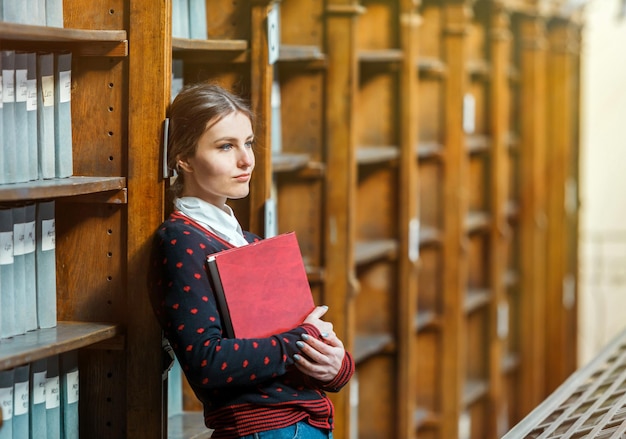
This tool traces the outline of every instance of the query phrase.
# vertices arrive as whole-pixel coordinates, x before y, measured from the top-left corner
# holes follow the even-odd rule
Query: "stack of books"
[[[197,39],[206,40],[208,36],[207,30],[206,9],[206,5],[205,0],[173,0],[172,5],[172,36],[180,38]]]
[[[63,0],[0,0],[0,21],[23,24],[56,27],[63,27]]]
[[[49,328],[57,325],[56,305],[55,216],[55,201],[43,201],[13,207],[0,209],[0,339],[22,334],[40,328]]]

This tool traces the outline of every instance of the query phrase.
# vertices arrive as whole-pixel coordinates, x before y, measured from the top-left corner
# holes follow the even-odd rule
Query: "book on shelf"
[[[0,439],[13,439],[13,408],[14,402],[13,398],[14,388],[14,369],[7,369],[5,370],[0,370],[0,406],[2,423],[0,427]]]
[[[23,0],[19,1],[13,0],[5,0],[0,2],[2,9],[2,21],[13,23],[17,23],[26,24],[28,19],[27,12],[26,4]]]
[[[5,183],[14,183],[16,180],[16,172],[17,152],[16,137],[15,114],[15,52],[10,50],[3,50],[1,53],[2,75],[2,106],[3,134],[2,138],[4,153],[4,167],[0,182]]]
[[[16,335],[15,315],[14,276],[13,228],[13,212],[11,208],[4,208],[0,210],[0,338],[6,338]]]
[[[15,168],[15,182],[24,182],[30,180],[28,171],[30,158],[28,144],[29,140],[28,113],[27,109],[28,89],[28,53],[24,52],[15,52],[15,133],[17,150]]]
[[[26,331],[31,331],[38,328],[37,313],[37,292],[36,265],[36,204],[31,203],[24,206],[25,215],[24,224],[25,239],[24,240],[24,257],[26,270],[25,285],[25,327]]]
[[[36,180],[39,175],[38,152],[38,115],[37,111],[38,107],[37,64],[37,53],[30,51],[27,55],[27,99],[26,103],[28,140],[27,147],[28,165],[28,180]]]
[[[37,316],[39,328],[48,328],[56,326],[57,322],[56,309],[56,279],[55,226],[55,200],[50,201],[42,201],[37,204],[36,223],[36,263],[37,293]]]
[[[46,439],[60,439],[61,435],[61,411],[60,380],[59,355],[53,355],[47,358],[47,368],[45,389],[46,427]]]
[[[315,307],[302,257],[295,232],[289,232],[207,256],[208,271],[216,297],[225,336],[231,338],[261,338],[287,331],[297,327]]]
[[[190,38],[189,15],[189,5],[188,0],[172,0],[172,36],[180,38]]]
[[[189,33],[189,37],[192,39],[206,40],[208,36],[207,29],[206,0],[188,0]]]
[[[62,178],[70,177],[73,173],[72,141],[71,110],[71,98],[72,86],[71,79],[72,57],[71,52],[55,53],[55,103],[54,107],[55,119],[55,177]]]
[[[45,0],[45,12],[46,26],[53,27],[57,27],[61,28],[64,27],[63,14],[63,0]]]
[[[61,437],[64,439],[79,439],[79,413],[78,409],[79,401],[79,380],[78,357],[78,352],[74,350],[60,354],[61,398],[61,410],[62,414],[61,421]]]
[[[54,132],[55,118],[54,119],[55,91],[54,54],[50,53],[41,53],[37,55],[37,64],[38,100],[37,104],[38,124],[38,150],[39,178],[46,179],[50,179],[55,177],[55,136]]]
[[[17,206],[12,208],[13,232],[13,246],[14,260],[13,264],[14,284],[14,288],[15,330],[15,334],[22,334],[26,332],[26,295],[25,284],[26,280],[25,251],[25,215],[26,213],[25,206]]]
[[[184,61],[180,59],[172,59],[172,69],[171,92],[171,101],[173,101],[180,91],[184,86],[184,79],[183,75],[184,69]]]
[[[46,398],[45,391],[47,375],[47,358],[31,362],[30,373],[30,429],[32,438],[47,438],[46,406]]]
[[[29,383],[30,381],[30,364],[18,366],[14,370],[14,390],[13,397],[14,401],[13,412],[13,438],[29,438],[30,422],[29,423],[30,395]]]

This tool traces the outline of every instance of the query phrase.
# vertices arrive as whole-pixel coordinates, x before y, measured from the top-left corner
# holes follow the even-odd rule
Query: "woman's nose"
[[[254,163],[254,153],[252,149],[245,148],[241,150],[240,158],[239,161],[240,161],[240,165],[243,166],[248,167],[253,165]]]

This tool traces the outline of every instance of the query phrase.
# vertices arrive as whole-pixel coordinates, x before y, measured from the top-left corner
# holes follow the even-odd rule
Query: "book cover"
[[[29,135],[27,103],[28,95],[28,54],[24,52],[17,52],[15,56],[15,141],[17,150],[15,168],[15,182],[25,182],[30,180],[29,175]]]
[[[315,307],[295,231],[282,234],[240,247],[231,249],[210,255],[207,259],[208,272],[213,285],[221,315],[225,336],[231,338],[261,338],[287,331],[297,327]]]
[[[24,260],[25,270],[27,274],[25,278],[25,327],[26,331],[31,331],[38,328],[37,315],[37,292],[36,269],[36,207],[35,203],[24,206],[25,214],[25,221]]]
[[[14,369],[14,392],[13,397],[14,401],[13,414],[13,439],[29,439],[29,410],[30,406],[29,399],[30,364],[19,366]]]
[[[36,267],[37,289],[37,310],[38,328],[44,328],[55,327],[57,323],[56,308],[56,264],[55,241],[55,201],[41,201],[37,205],[36,228]]]
[[[0,439],[13,439],[13,406],[14,402],[13,398],[14,388],[14,369],[9,369],[7,370],[0,370],[0,407],[2,423],[0,430]]]
[[[46,404],[45,390],[47,375],[47,359],[41,359],[31,363],[30,372],[30,435],[30,439],[47,438],[46,417]]]
[[[15,305],[13,264],[14,266],[13,243],[13,213],[11,208],[0,209],[0,338],[7,338],[15,335]]]
[[[1,52],[2,66],[2,103],[3,135],[2,140],[4,144],[4,165],[2,183],[14,183],[16,180],[16,168],[17,154],[15,118],[15,51],[5,50]]]
[[[53,355],[47,358],[47,370],[45,388],[46,427],[46,439],[60,439],[61,433],[61,409],[60,384],[59,355]]]
[[[28,180],[37,180],[39,175],[38,152],[38,115],[37,111],[38,107],[37,64],[37,55],[34,51],[27,53],[27,84],[28,92],[26,105],[27,115],[28,145]]]
[[[50,179],[55,177],[55,138],[54,129],[55,121],[54,117],[55,91],[54,80],[55,76],[54,71],[54,54],[50,53],[42,53],[38,55],[37,69],[38,68],[37,78],[38,94],[37,110],[38,116],[38,152],[39,178],[46,179]]]
[[[23,334],[26,332],[26,297],[25,284],[26,280],[25,257],[25,246],[25,206],[12,207],[13,223],[13,246],[14,260],[13,264],[14,284],[15,334]]]
[[[172,0],[172,36],[180,38],[190,38],[189,27],[189,5],[188,0]]]
[[[61,390],[61,438],[66,439],[79,439],[79,413],[78,409],[79,401],[79,380],[78,357],[78,352],[74,350],[61,354],[59,358],[60,362]]]
[[[72,54],[68,52],[55,54],[55,103],[54,107],[55,115],[55,176],[58,178],[64,178],[72,176],[73,172],[72,139],[71,104],[71,97],[72,85],[71,80]]]

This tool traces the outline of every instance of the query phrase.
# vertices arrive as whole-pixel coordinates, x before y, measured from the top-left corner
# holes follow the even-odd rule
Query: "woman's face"
[[[228,199],[239,199],[248,195],[250,178],[255,164],[255,159],[252,147],[254,137],[250,120],[246,115],[239,112],[233,112],[211,126],[212,121],[207,125],[211,127],[199,138],[196,152],[194,156],[179,161],[179,166],[185,173],[184,187],[182,195],[196,197],[222,208]]]

